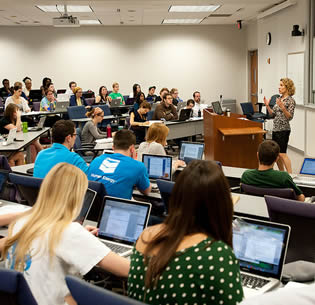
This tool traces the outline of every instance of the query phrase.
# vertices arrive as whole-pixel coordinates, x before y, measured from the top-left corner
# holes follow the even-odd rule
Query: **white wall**
[[[294,24],[298,24],[301,29],[305,29],[307,34],[308,28],[308,10],[309,0],[298,0],[296,5],[287,8],[277,13],[254,22],[248,25],[246,29],[247,33],[247,50],[258,49],[258,98],[261,103],[264,96],[268,97],[278,93],[279,79],[287,76],[287,57],[288,53],[299,52],[305,52],[305,78],[304,82],[305,86],[304,95],[305,103],[308,103],[307,97],[308,91],[308,78],[307,69],[308,45],[307,36],[301,37],[292,37],[291,33]],[[306,141],[311,139],[306,131],[305,112],[304,106],[297,106],[295,116],[291,124],[292,130],[289,144],[294,147],[299,149],[305,152]],[[266,45],[266,34],[270,31],[272,38],[271,45]],[[270,64],[266,63],[268,58],[270,58]]]
[[[246,81],[247,77],[246,62],[246,32],[237,30],[234,26],[148,26],[146,27],[98,27],[64,28],[58,29],[51,27],[0,27],[1,78],[9,78],[12,82],[21,79],[28,74],[33,80],[35,87],[39,87],[42,78],[48,76],[52,78],[57,88],[65,88],[70,80],[74,80],[85,89],[97,90],[104,83],[109,89],[113,81],[119,81],[122,94],[129,94],[132,90],[133,83],[140,83],[146,94],[149,86],[156,85],[158,89],[165,86],[170,88],[175,87],[179,89],[180,96],[185,99],[191,98],[193,91],[200,90],[203,99],[208,103],[218,99],[221,93],[226,98],[235,98],[239,101],[246,99]]]

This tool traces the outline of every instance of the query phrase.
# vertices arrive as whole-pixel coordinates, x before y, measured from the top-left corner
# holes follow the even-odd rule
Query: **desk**
[[[118,115],[119,116],[111,115],[104,116],[103,120],[116,120],[121,118],[125,118],[129,117],[129,115],[127,112],[126,114]],[[73,123],[78,123],[80,128],[82,129],[83,126],[82,125],[87,122],[91,120],[91,118],[80,118],[78,119],[71,119],[71,121],[75,122]]]
[[[62,114],[67,113],[67,109],[62,109],[64,110],[56,111],[51,111],[53,112],[47,111],[33,111],[25,113],[22,113],[21,116],[23,117],[36,116],[45,115],[49,115]]]
[[[17,166],[11,167],[12,172],[18,174],[32,176],[26,171],[29,169],[34,168],[34,163],[30,163],[28,164]]]
[[[31,157],[30,146],[29,148],[30,143],[40,136],[48,131],[50,129],[47,127],[39,131],[35,131],[24,133],[23,132],[23,137],[24,141],[15,141],[11,144],[6,146],[0,144],[0,152],[9,152],[13,153],[18,151],[27,147],[27,162],[30,163],[31,161]]]

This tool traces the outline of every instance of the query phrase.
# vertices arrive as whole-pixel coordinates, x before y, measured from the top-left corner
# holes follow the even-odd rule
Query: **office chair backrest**
[[[86,118],[86,111],[85,106],[69,106],[71,107],[67,107],[67,110],[70,120],[75,119]]]
[[[293,262],[299,260],[306,260],[314,263],[315,259],[315,225],[314,227],[315,219],[315,205],[311,203],[305,203],[293,200],[280,198],[271,196],[265,196],[265,200],[267,205],[269,217],[271,221],[290,225],[291,229],[290,237],[286,259],[286,263]]]
[[[6,156],[0,155],[0,199],[2,199],[12,201],[16,201],[17,197],[17,190],[14,184],[12,184],[9,180],[9,175],[12,171],[7,159]]]
[[[82,145],[81,137],[81,133],[82,133],[80,128],[76,128],[76,136],[74,145],[73,149],[74,147],[74,150],[80,149]],[[76,152],[79,153],[81,156],[80,152]]]
[[[169,203],[172,191],[175,184],[176,183],[172,181],[160,180],[162,179],[157,179],[157,182],[156,180],[161,196],[163,201],[166,214],[168,213]]]
[[[104,117],[105,116],[111,115],[111,111],[109,106],[107,105],[96,105],[93,107],[97,107],[101,108],[104,113]]]
[[[66,276],[66,283],[68,287],[73,298],[74,298],[78,305],[104,304],[113,305],[139,305],[144,304],[130,298],[117,294],[106,289],[95,286],[73,276]]]
[[[126,105],[133,105],[135,102],[135,98],[131,98],[129,97],[126,99],[125,100]]]
[[[154,112],[154,110],[152,110],[148,112],[147,115],[147,119],[148,121],[152,120]]]
[[[88,181],[88,188],[97,192],[97,195],[92,206],[88,215],[87,219],[90,220],[97,222],[99,217],[100,209],[101,211],[102,203],[104,198],[107,194],[104,184],[100,182],[96,181]]]
[[[33,176],[14,174],[16,173],[10,173],[9,176],[10,181],[15,184],[22,198],[22,199],[26,200],[28,205],[32,206],[35,204],[39,191],[43,179],[39,178],[31,177]]]
[[[296,200],[296,195],[293,189],[289,188],[271,188],[259,187],[251,185],[241,183],[241,190],[245,193],[250,195],[261,196],[267,195]]]
[[[247,116],[250,115],[254,114],[254,110],[253,106],[251,102],[246,102],[248,103],[240,103],[243,113],[243,114]]]
[[[95,100],[95,98],[93,97],[88,97],[90,98],[85,98],[85,100],[88,106],[89,105],[90,106],[94,104]]]
[[[5,269],[0,268],[0,304],[11,305],[38,305],[24,277],[22,273],[13,270]]]

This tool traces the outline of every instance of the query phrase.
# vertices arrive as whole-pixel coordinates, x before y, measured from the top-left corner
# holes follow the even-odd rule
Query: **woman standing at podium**
[[[276,104],[271,108],[269,104],[271,99],[267,100],[264,96],[264,102],[267,108],[268,112],[273,119],[273,124],[272,139],[279,144],[280,148],[280,157],[277,163],[279,170],[283,171],[285,166],[288,173],[292,173],[292,169],[291,162],[287,154],[287,148],[290,134],[291,130],[289,121],[293,119],[296,103],[292,96],[295,94],[295,88],[294,84],[292,80],[287,78],[280,79],[279,89],[280,97],[276,99]]]

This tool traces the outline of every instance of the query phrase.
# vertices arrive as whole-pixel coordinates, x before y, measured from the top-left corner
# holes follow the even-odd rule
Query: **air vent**
[[[133,13],[137,11],[135,10],[128,10],[129,13]]]
[[[220,18],[224,18],[232,16],[232,14],[212,14],[207,17],[209,18],[216,17]]]

